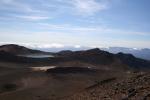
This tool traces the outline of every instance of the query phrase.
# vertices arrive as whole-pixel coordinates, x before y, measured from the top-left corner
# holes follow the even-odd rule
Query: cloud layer
[[[34,43],[51,44],[45,46],[50,46],[55,47],[54,44],[59,47],[66,45],[73,45],[79,49],[80,45],[91,46],[121,46],[121,45],[137,47],[148,47],[150,42],[150,28],[149,21],[145,20],[145,14],[137,16],[139,12],[135,15],[138,8],[135,7],[136,11],[134,11],[132,7],[131,9],[129,4],[132,5],[133,1],[129,0],[0,0],[0,38],[1,42],[30,43]],[[63,45],[56,45],[61,44]],[[134,12],[129,12],[132,11]]]
[[[80,15],[87,16],[93,15],[100,11],[104,10],[108,8],[108,0],[100,0],[99,1],[93,0],[58,0],[49,0],[51,1],[46,0],[42,1],[42,0],[7,0],[1,0],[0,3],[0,10],[3,12],[3,16],[6,17],[16,17],[21,16],[19,18],[27,19],[32,20],[36,20],[47,19],[53,17],[62,13],[66,13],[66,12],[70,14]]]

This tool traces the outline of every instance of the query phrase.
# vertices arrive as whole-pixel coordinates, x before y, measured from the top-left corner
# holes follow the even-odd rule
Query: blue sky
[[[150,0],[0,0],[0,43],[9,43],[28,44],[30,45],[35,44],[52,46],[59,47],[69,45],[80,47],[78,46],[101,47],[119,46],[123,47],[144,48],[150,48],[150,12],[149,14],[150,6]]]

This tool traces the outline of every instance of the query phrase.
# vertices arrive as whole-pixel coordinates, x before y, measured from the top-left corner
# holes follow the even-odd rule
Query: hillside
[[[115,70],[120,69],[129,69],[127,68],[136,69],[149,69],[150,67],[150,61],[145,60],[138,58],[137,58],[130,54],[119,53],[117,54],[113,54],[106,51],[101,50],[97,48],[94,49],[93,49],[82,51],[77,51],[73,52],[69,51],[58,52],[57,55],[57,56],[61,58],[60,62],[64,61],[65,62],[79,61],[82,62],[94,65],[95,66],[104,67],[104,66],[108,68],[106,69],[111,69]]]
[[[137,58],[130,54],[126,54],[122,53],[114,54],[95,48],[96,49],[92,49],[83,51],[66,51],[55,53],[55,57],[37,58],[23,57],[17,56],[14,54],[15,52],[8,53],[8,52],[1,51],[0,54],[0,60],[5,61],[15,62],[22,63],[32,63],[39,64],[41,63],[45,65],[49,65],[69,67],[92,67],[100,69],[111,70],[126,70],[130,69],[137,70],[143,69],[141,70],[149,69],[150,67],[150,61],[145,60]],[[25,50],[21,47],[20,49],[17,47],[18,52],[23,53],[27,53],[22,51],[28,51],[28,53],[29,53],[33,52],[36,53],[41,51],[37,51],[26,48]],[[11,51],[13,49],[11,48],[7,48],[7,51]]]
[[[65,97],[62,99],[59,100],[150,100],[150,81],[150,75],[149,73],[145,73],[139,72],[137,73],[132,73],[128,74],[126,78],[122,79],[112,78],[110,78],[100,81],[97,83],[84,89],[78,93],[74,93],[74,94],[67,97]]]
[[[0,46],[0,51],[2,51],[13,54],[17,55],[21,55],[34,54],[45,53],[47,53],[42,51],[36,50],[34,50],[27,48],[26,47],[13,44],[6,44],[8,45],[4,45]]]

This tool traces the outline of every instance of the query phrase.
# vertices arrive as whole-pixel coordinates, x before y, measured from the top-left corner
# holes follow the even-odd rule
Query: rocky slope
[[[45,53],[47,52],[43,52],[38,50],[34,50],[27,48],[26,47],[13,44],[6,44],[8,45],[4,45],[0,46],[0,51],[2,51],[13,54],[18,55],[32,54],[39,53]]]
[[[61,100],[150,100],[150,74],[148,73],[141,72],[137,73],[129,73],[128,77],[127,77],[123,79],[111,78],[103,80],[91,86],[84,89],[84,90],[67,97],[62,98]]]

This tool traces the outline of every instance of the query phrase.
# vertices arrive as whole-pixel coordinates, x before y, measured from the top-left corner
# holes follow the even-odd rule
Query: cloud
[[[115,24],[111,19],[112,18],[103,18],[100,13],[110,8],[112,2],[117,1],[119,0],[0,0],[0,21],[1,29],[0,27],[1,35],[1,41],[9,41],[9,40],[22,42],[26,41],[33,42],[53,43],[64,43],[77,44],[83,43],[88,45],[93,43],[94,45],[98,45],[99,42],[101,42],[105,44],[104,41],[108,40],[111,44],[110,38],[114,40],[117,40],[118,38],[127,40],[127,38],[135,40],[139,40],[143,41],[144,39],[147,40],[150,35],[150,33],[148,32],[141,32],[137,30],[128,30],[130,29],[127,28],[131,26],[124,27],[123,26],[124,29],[115,28],[111,28],[111,27],[116,26],[117,21]],[[55,44],[56,48],[57,47],[62,46]],[[74,47],[79,48],[79,46],[77,45]],[[102,39],[105,40],[103,41],[98,41]],[[134,36],[136,37],[134,38],[130,38]],[[54,44],[53,45],[47,45],[50,46],[54,46]],[[104,16],[108,16],[109,15],[104,15]],[[49,19],[53,19],[54,20],[49,20]],[[24,38],[19,38],[19,37],[23,37]],[[117,42],[121,44],[121,43],[117,41]],[[117,25],[118,26],[122,24]],[[8,34],[5,33],[8,32]],[[125,21],[120,21],[123,22]],[[11,33],[12,35],[9,34]]]
[[[65,46],[62,44],[57,43],[45,44],[32,44],[28,43],[27,45],[27,43],[22,45],[32,48],[37,48],[41,49],[50,48],[63,48]]]
[[[7,1],[3,0],[1,1],[0,2],[0,7],[1,5],[0,10],[7,11],[10,13],[13,12],[19,13],[28,12],[38,12],[32,8],[32,6],[24,2],[21,2],[20,0],[20,2],[16,0],[5,0]]]
[[[105,2],[99,2],[95,0],[73,0],[73,2],[72,2],[75,8],[79,13],[80,14],[92,15],[100,11],[107,9],[108,7],[107,8],[107,3]]]
[[[57,24],[41,23],[37,23],[38,26],[42,29],[49,31],[49,30],[53,31],[57,30],[55,31],[60,32],[64,33],[62,32],[64,31],[72,33],[73,31],[73,33],[88,34],[93,34],[91,33],[100,34],[109,34],[124,35],[134,35],[145,36],[149,36],[150,34],[149,32],[144,32],[131,30],[127,30],[114,28],[110,28],[105,26],[106,27],[102,26],[97,26],[99,25],[93,26],[78,26],[67,24]]]
[[[41,20],[45,20],[50,18],[51,17],[43,16],[16,16],[16,17],[28,20],[34,21]]]
[[[107,30],[102,30],[90,29],[90,31],[85,29],[81,31],[79,29],[76,31],[67,30],[65,31],[61,30],[59,32],[57,28],[56,32],[51,29],[50,29],[51,31],[38,31],[34,33],[35,32],[24,32],[24,33],[20,30],[21,31],[15,30],[10,30],[10,32],[1,32],[1,42],[7,42],[11,43],[15,42],[20,43],[29,43],[33,44],[35,43],[44,44],[37,47],[42,48],[48,48],[46,47],[53,48],[60,48],[67,45],[73,45],[75,49],[76,48],[81,48],[80,45],[91,47],[101,47],[118,46],[122,46],[122,45],[126,47],[149,47],[150,42],[149,38],[146,40],[147,39],[142,39],[143,37],[149,37],[149,36],[148,33],[140,32],[137,35],[137,32],[131,32],[121,33],[121,32],[118,28],[118,33],[114,32],[114,33],[107,33]],[[139,38],[132,38],[132,36],[139,36]],[[127,36],[129,37],[126,37],[126,34],[131,34]],[[148,34],[145,36],[143,36],[143,34]],[[124,32],[126,31],[124,30],[121,31]],[[113,32],[113,29],[110,30]],[[114,30],[116,31],[115,28]],[[11,33],[12,35],[9,34]],[[94,32],[94,36],[93,34]],[[16,32],[13,32],[14,31]],[[115,37],[114,35],[115,34]],[[119,37],[120,36],[122,37]]]
[[[48,15],[46,15],[46,12],[48,11],[45,11],[40,8],[41,4],[38,2],[34,1],[34,4],[33,4],[29,1],[27,0],[28,1],[16,0],[0,0],[0,6],[1,16],[2,14],[1,18],[6,19],[12,19],[12,21],[15,17],[24,19],[33,20],[33,21],[36,20],[48,19]],[[36,7],[32,5],[40,5],[38,6],[40,7]],[[26,16],[29,15],[31,16]]]
[[[4,17],[9,17],[11,20],[11,14],[16,14],[21,17],[25,19],[38,20],[44,19],[48,19],[47,16],[56,17],[62,15],[60,14],[77,15],[87,15],[85,16],[93,15],[98,12],[104,10],[108,8],[108,0],[98,0],[100,1],[92,0],[49,0],[51,1],[44,0],[46,1],[38,0],[32,0],[34,1],[26,0],[27,1],[19,0],[0,0],[0,10]],[[25,16],[27,15],[39,15],[37,16]]]
[[[81,48],[81,45],[75,45],[74,48]]]
[[[38,48],[63,48],[65,46],[63,44],[53,43],[51,44],[49,44],[39,45]]]

